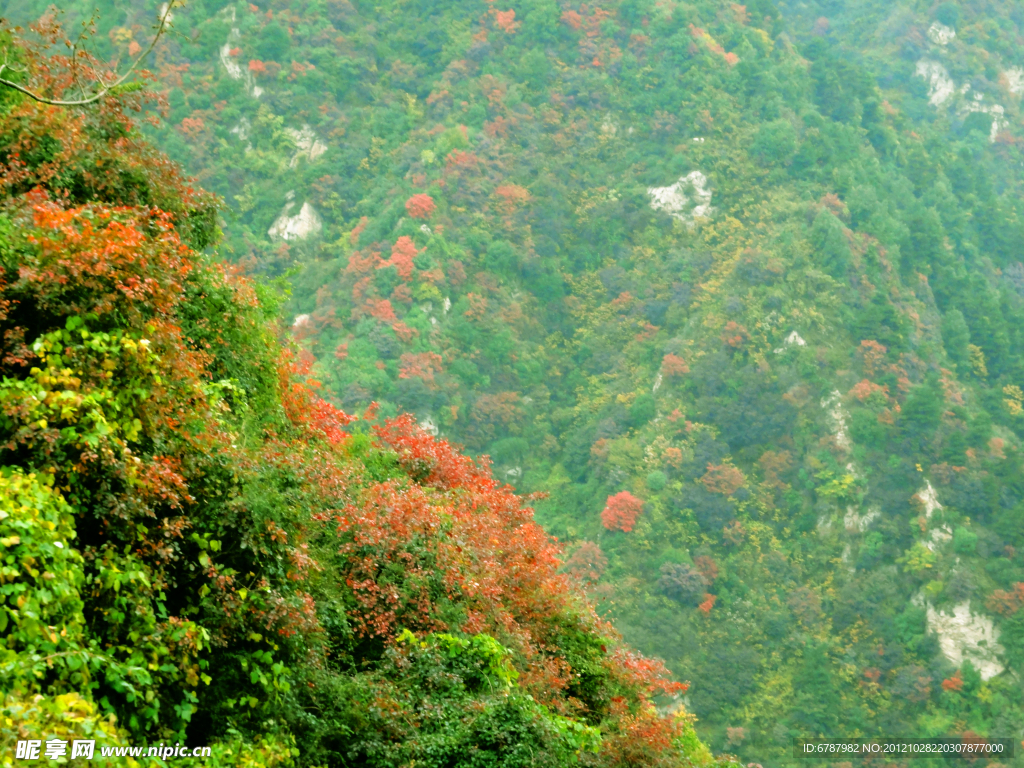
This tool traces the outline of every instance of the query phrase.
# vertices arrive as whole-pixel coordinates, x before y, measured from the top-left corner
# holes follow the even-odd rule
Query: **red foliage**
[[[670,446],[664,450],[663,457],[666,464],[674,468],[678,469],[682,466],[683,458],[683,454],[680,448]]]
[[[429,219],[436,209],[436,206],[433,199],[430,195],[420,193],[412,196],[405,202],[405,207],[409,216],[415,219]]]
[[[510,215],[527,203],[530,199],[530,194],[528,190],[520,186],[512,184],[506,184],[500,186],[495,189],[495,195],[500,199],[499,208],[503,214]]]
[[[608,562],[606,557],[598,545],[592,542],[584,541],[573,553],[564,566],[564,571],[574,578],[583,583],[596,582],[603,574]]]
[[[886,386],[875,384],[868,379],[864,379],[853,387],[849,392],[850,396],[854,397],[861,402],[863,402],[876,393],[880,393],[888,399],[888,387]]]
[[[726,496],[730,496],[744,484],[746,479],[740,470],[729,465],[708,465],[707,471],[701,480],[707,489],[714,493],[720,493]]]
[[[371,299],[370,303],[370,312],[371,316],[383,322],[391,323],[396,321],[397,319],[390,301],[385,299],[375,301]]]
[[[349,235],[349,241],[351,245],[356,245],[362,232],[363,232],[368,224],[369,219],[365,216],[361,217],[359,222],[353,229]]]
[[[204,121],[200,118],[187,117],[182,120],[181,125],[182,132],[191,138],[195,138],[200,133],[204,130],[205,126]]]
[[[432,352],[406,353],[402,354],[399,365],[399,379],[419,378],[433,388],[435,374],[440,373],[443,369],[441,356]]]
[[[880,371],[881,365],[885,358],[887,352],[887,348],[874,340],[862,340],[860,347],[860,352],[863,359],[863,366],[865,375],[869,378],[873,378]]]
[[[486,297],[475,293],[468,293],[466,297],[470,305],[469,309],[463,312],[464,316],[470,319],[477,320],[483,320],[488,315],[488,302]]]
[[[601,759],[603,764],[618,766],[652,766],[673,764],[662,762],[663,756],[683,733],[683,720],[659,717],[653,709],[646,712],[630,713],[623,702],[613,702],[613,710],[617,716],[616,728],[608,733],[602,733]]]
[[[414,259],[421,251],[417,250],[412,240],[407,235],[398,238],[392,249],[391,258],[386,262],[381,263],[377,268],[382,268],[386,266],[395,266],[401,280],[407,281],[411,279],[414,268]]]
[[[408,326],[402,321],[393,322],[392,329],[398,338],[404,343],[408,343],[410,342],[419,335],[417,330]]]
[[[601,520],[604,527],[608,530],[627,532],[631,532],[643,509],[643,502],[627,491],[623,491],[617,494],[608,497],[605,507],[601,514]]]
[[[413,299],[412,293],[408,285],[403,284],[395,287],[390,297],[393,302],[409,305],[412,303]]]
[[[716,562],[710,556],[702,555],[694,559],[694,565],[696,570],[702,575],[709,585],[714,583],[717,578],[719,571]]]
[[[169,215],[160,211],[140,212],[128,209],[80,208],[65,210],[52,203],[42,203],[34,207],[32,223],[42,231],[28,236],[29,241],[39,247],[45,270],[27,264],[20,269],[20,283],[38,292],[41,307],[49,311],[63,311],[83,315],[90,313],[101,315],[120,309],[132,309],[136,318],[141,310],[165,315],[177,303],[183,288],[182,282],[192,268],[189,250],[173,231]],[[155,241],[143,233],[145,229],[155,230],[160,237]]]
[[[989,597],[987,601],[987,607],[994,612],[1004,616],[1008,616],[1017,612],[1024,603],[1024,583],[1018,581],[1010,591],[1000,590],[995,590]]]
[[[267,73],[267,68],[264,62],[257,60],[249,60],[248,67],[249,71],[256,75],[262,75]]]
[[[689,368],[684,359],[672,353],[664,355],[662,363],[662,371],[664,375],[670,378],[680,377],[690,372]]]
[[[698,609],[706,616],[708,616],[713,608],[717,599],[717,596],[706,592],[704,601],[698,605]]]
[[[572,28],[573,30],[578,31],[583,25],[583,18],[578,12],[571,10],[567,10],[562,13],[561,20]]]
[[[479,162],[479,158],[474,153],[457,150],[453,150],[446,158],[446,173],[453,172],[470,171],[476,168]]]
[[[213,205],[213,195],[195,189],[173,164],[146,144],[128,113],[141,111],[150,94],[141,91],[102,99],[87,109],[65,109],[43,105],[29,99],[19,99],[0,116],[0,132],[4,137],[4,152],[0,162],[0,183],[7,194],[22,194],[37,186],[49,191],[54,198],[63,197],[65,186],[75,179],[74,199],[121,200],[127,176],[142,182],[149,190],[139,191],[148,205],[161,208],[176,222],[184,221],[190,211],[201,210]],[[79,97],[83,86],[87,92],[119,77],[109,63],[97,60],[76,46],[74,64],[69,53],[73,47],[59,26],[57,14],[48,14],[32,26],[33,38],[43,44],[27,43],[27,37],[12,36],[17,52],[11,51],[25,73],[22,85],[55,99]],[[142,81],[154,80],[152,73],[142,69],[136,72]]]
[[[515,392],[500,392],[495,394],[486,393],[479,396],[473,404],[470,418],[472,433],[484,441],[492,440],[502,432],[514,431],[518,425],[522,416],[522,412],[519,406],[521,399],[519,394]]]
[[[364,255],[361,251],[356,251],[350,254],[345,270],[346,275],[366,275],[382,265],[379,253],[373,252]]]
[[[660,660],[648,658],[624,648],[619,648],[611,655],[620,668],[627,673],[629,677],[636,681],[640,681],[646,694],[651,696],[681,694],[688,690],[690,684],[667,680],[664,664]]]
[[[961,672],[959,668],[954,675],[949,678],[943,680],[942,685],[941,683],[943,691],[956,692],[962,691],[964,684]]]
[[[723,342],[734,348],[739,348],[746,342],[749,336],[747,329],[734,321],[728,321],[725,326],[722,333],[722,338]]]
[[[514,34],[520,25],[515,21],[515,10],[499,11],[492,9],[495,19],[495,26],[509,34]]]

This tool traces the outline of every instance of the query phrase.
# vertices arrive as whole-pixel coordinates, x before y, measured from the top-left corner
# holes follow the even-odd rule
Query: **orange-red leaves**
[[[704,601],[699,604],[698,609],[706,616],[708,616],[713,608],[717,599],[717,596],[706,592]]]
[[[991,610],[1004,616],[1008,616],[1017,612],[1024,603],[1024,583],[1017,582],[1010,591],[996,589],[987,600],[987,607]]]
[[[33,207],[33,223],[39,230],[29,234],[28,240],[39,248],[38,260],[20,267],[17,290],[32,290],[40,309],[62,313],[103,315],[113,311],[165,315],[180,300],[182,282],[192,268],[189,252],[173,230],[170,215],[159,211],[145,212],[124,208],[84,207],[65,210],[52,203],[43,203]],[[157,237],[144,235],[143,230],[156,231]]]
[[[664,355],[662,363],[662,372],[666,377],[673,378],[681,377],[689,372],[689,368],[684,359],[672,353]]]
[[[964,683],[961,671],[958,669],[954,675],[947,679],[943,679],[941,686],[944,691],[955,692],[963,691]]]
[[[876,384],[867,379],[864,379],[853,387],[848,394],[863,402],[877,392],[888,398],[888,387]]]
[[[412,240],[407,236],[403,236],[398,238],[392,249],[391,259],[385,264],[395,266],[401,279],[406,281],[411,278],[414,267],[413,261],[420,252],[415,246]]]
[[[627,491],[623,491],[617,494],[608,497],[605,507],[601,514],[601,520],[604,527],[609,530],[627,532],[632,530],[643,509],[643,502]]]
[[[592,542],[583,541],[566,563],[564,570],[574,578],[581,582],[595,582],[600,579],[608,564],[608,560],[598,545]]]
[[[740,470],[729,465],[708,465],[707,471],[701,480],[707,489],[712,492],[730,496],[744,484],[746,479]]]
[[[415,219],[429,219],[436,209],[436,205],[433,199],[430,195],[420,193],[412,196],[406,201],[405,205],[408,215]]]
[[[495,195],[500,199],[499,208],[503,214],[510,215],[527,203],[530,199],[530,194],[528,190],[523,187],[513,184],[506,184],[500,186],[495,189]]]
[[[402,354],[399,365],[399,378],[420,378],[432,388],[434,384],[434,375],[443,371],[441,355],[431,352],[423,353],[406,353]]]

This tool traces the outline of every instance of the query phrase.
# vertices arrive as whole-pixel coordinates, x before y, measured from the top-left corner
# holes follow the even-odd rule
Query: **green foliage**
[[[14,748],[17,741],[30,739],[43,741],[57,739],[70,743],[75,739],[95,741],[94,757],[90,762],[103,766],[121,765],[136,768],[141,763],[131,757],[104,758],[101,753],[102,747],[125,746],[129,744],[125,734],[117,728],[114,717],[103,717],[94,703],[74,692],[70,692],[54,696],[30,695],[20,692],[8,692],[0,705],[0,740],[5,746],[5,753],[0,764],[6,768],[17,765]]]
[[[813,259],[832,276],[842,277],[847,271],[851,255],[850,249],[842,223],[828,210],[823,209],[815,216],[810,235],[810,241],[814,251]]]
[[[84,686],[89,677],[84,648],[81,590],[83,586],[81,553],[74,546],[75,535],[72,511],[60,494],[53,489],[53,475],[26,474],[20,469],[6,468],[0,478],[0,544],[4,549],[1,574],[0,636],[3,640],[3,656],[0,662],[7,678],[20,680],[36,689],[46,690],[57,675],[73,685]]]
[[[510,650],[501,646],[492,636],[479,634],[467,639],[455,637],[449,634],[432,634],[420,641],[406,628],[396,637],[396,642],[419,644],[421,649],[425,649],[432,645],[447,655],[448,659],[456,659],[463,656],[479,660],[486,666],[485,675],[488,684],[493,686],[496,682],[499,688],[510,688],[518,677],[518,673],[510,663]]]
[[[797,134],[791,123],[786,120],[777,120],[772,122],[764,124],[759,128],[751,149],[753,155],[766,165],[787,163],[793,156],[797,150],[798,144]]]
[[[977,547],[978,539],[978,535],[969,529],[958,526],[953,533],[953,550],[959,554],[967,556],[974,555]]]
[[[647,474],[646,480],[646,484],[649,489],[655,492],[660,492],[665,488],[668,482],[668,478],[666,474],[659,470],[655,470]]]

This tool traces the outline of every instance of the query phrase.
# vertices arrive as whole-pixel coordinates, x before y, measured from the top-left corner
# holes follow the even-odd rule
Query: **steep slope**
[[[559,568],[559,548],[534,521],[532,510],[486,468],[420,430],[408,416],[385,421],[350,416],[320,399],[307,365],[277,343],[274,312],[280,297],[200,253],[217,243],[216,203],[141,138],[127,114],[140,106],[138,92],[81,111],[41,105],[6,89],[0,93],[0,174],[4,187],[0,220],[0,325],[4,331],[0,393],[0,668],[2,765],[15,765],[15,741],[97,739],[96,763],[127,763],[100,753],[111,744],[211,746],[213,766],[521,766],[716,765],[695,736],[686,710],[654,708],[686,688],[669,680],[663,666],[626,648]],[[15,38],[27,86],[60,96],[73,81],[68,59],[40,60]]]
[[[691,2],[369,4],[338,1],[188,6],[175,24],[192,39],[168,40],[155,61],[171,110],[151,135],[226,200],[225,247],[244,268],[291,279],[290,331],[328,399],[354,413],[377,401],[383,417],[410,411],[422,425],[492,458],[499,477],[550,497],[536,504],[541,523],[570,545],[565,570],[582,581],[627,638],[692,683],[687,700],[711,745],[766,764],[783,761],[792,736],[820,734],[1019,735],[1024,727],[1020,690],[1023,487],[1021,481],[1023,267],[1021,263],[1020,10],[1015,3]],[[155,11],[133,8],[126,18],[102,8],[100,43],[125,56]]]

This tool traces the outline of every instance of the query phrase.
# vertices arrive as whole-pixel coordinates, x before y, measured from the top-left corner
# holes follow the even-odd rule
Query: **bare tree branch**
[[[138,66],[154,49],[157,43],[166,30],[168,20],[178,0],[168,0],[166,7],[160,18],[160,22],[155,35],[151,43],[133,62],[126,72],[114,82],[105,85],[97,92],[90,96],[75,100],[64,100],[50,99],[37,94],[26,88],[5,78],[0,77],[0,85],[9,87],[41,103],[57,106],[84,106],[98,101],[122,85]],[[0,66],[0,74],[10,67],[6,59]],[[78,45],[76,41],[73,51],[73,56],[77,56]],[[79,84],[80,92],[84,93],[84,88]],[[77,83],[77,71],[74,79]]]

